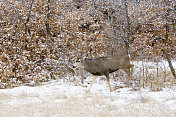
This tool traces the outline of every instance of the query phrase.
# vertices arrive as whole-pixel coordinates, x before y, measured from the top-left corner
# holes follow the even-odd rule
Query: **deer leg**
[[[132,75],[134,68],[134,64],[130,64],[130,69],[131,67],[130,73],[130,77]]]
[[[133,78],[131,77],[133,73],[134,65],[132,64],[130,64],[130,68],[127,69],[126,72],[128,76],[128,82],[127,86],[129,87],[129,81]]]
[[[98,76],[93,75],[93,78],[89,87],[87,91],[86,90],[87,93],[91,91],[90,90],[97,77]]]
[[[108,82],[109,89],[111,93],[112,91],[112,90],[109,80],[109,73],[107,73],[106,75],[105,73],[107,84]]]
[[[119,69],[120,71],[126,74],[127,74],[128,79],[127,84],[127,86],[128,88],[130,83],[129,82],[131,79],[131,74],[130,76],[131,72],[130,74],[130,68],[128,69]]]

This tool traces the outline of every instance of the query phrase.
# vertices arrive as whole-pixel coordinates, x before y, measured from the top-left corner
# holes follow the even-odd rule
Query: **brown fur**
[[[112,91],[111,86],[109,82],[109,73],[111,73],[118,70],[123,70],[121,71],[125,72],[128,76],[129,81],[131,78],[131,74],[133,70],[133,66],[135,65],[130,64],[130,60],[128,55],[126,54],[120,54],[118,55],[110,56],[106,57],[102,57],[94,59],[85,59],[81,61],[80,60],[79,66],[77,65],[79,64],[75,64],[74,67],[80,67],[81,67],[92,74],[97,76],[98,75],[105,75],[106,77],[106,79],[108,83],[110,91]],[[94,82],[92,82],[90,87],[88,91],[89,91],[93,83]],[[95,80],[96,79],[92,80],[95,81]],[[131,71],[130,69],[131,67]]]

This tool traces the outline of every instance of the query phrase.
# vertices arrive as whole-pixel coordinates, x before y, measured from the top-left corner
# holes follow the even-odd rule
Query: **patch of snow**
[[[160,117],[176,117],[176,86],[169,88],[165,88],[159,92],[152,92],[148,89],[142,89],[139,91],[131,91],[131,88],[121,88],[116,90],[112,92],[109,92],[109,88],[105,80],[100,80],[99,77],[93,85],[90,93],[84,92],[89,88],[87,87],[79,86],[75,86],[73,82],[65,81],[61,79],[49,82],[44,85],[35,87],[24,86],[18,87],[11,89],[0,89],[0,116],[3,117],[11,116],[12,117],[49,117],[47,116],[54,117],[86,117],[121,117],[125,116],[132,117],[142,117],[140,116],[147,117],[151,116]]]
[[[159,68],[163,68],[164,67],[169,69],[169,65],[167,61],[166,60],[162,60],[159,62],[152,62],[146,61],[148,62],[142,61],[135,61],[131,62],[136,66],[134,67],[141,68],[141,66],[145,66],[146,67],[147,66],[153,69],[156,69],[158,67]],[[172,64],[175,69],[176,69],[176,61],[174,60],[172,60]]]

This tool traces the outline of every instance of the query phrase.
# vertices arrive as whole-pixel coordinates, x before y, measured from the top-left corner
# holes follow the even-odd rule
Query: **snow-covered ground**
[[[105,80],[98,78],[94,84],[92,88],[90,93],[85,93],[87,88],[79,85],[75,86],[73,82],[64,81],[62,78],[58,80],[49,82],[44,85],[40,86],[33,87],[23,86],[11,89],[0,89],[0,117],[176,117],[176,86],[169,88],[165,88],[161,91],[157,92],[152,92],[147,89],[142,89],[139,91],[132,91],[131,88],[120,88],[112,92],[109,92],[109,89]],[[111,80],[112,87],[114,88],[114,82]]]

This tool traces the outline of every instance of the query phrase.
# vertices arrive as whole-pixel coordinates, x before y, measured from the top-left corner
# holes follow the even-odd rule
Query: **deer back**
[[[130,67],[130,60],[128,55],[126,54],[122,54],[120,55],[116,55],[108,57],[107,56],[109,67],[110,68],[116,68],[121,69],[125,69]]]
[[[102,57],[94,59],[86,59],[82,61],[82,64],[84,64],[84,69],[89,72],[93,74],[98,75],[104,74],[108,72],[110,72],[110,73],[118,70],[119,69],[125,69],[130,67],[130,65],[129,56],[127,55],[113,55],[115,56]]]

